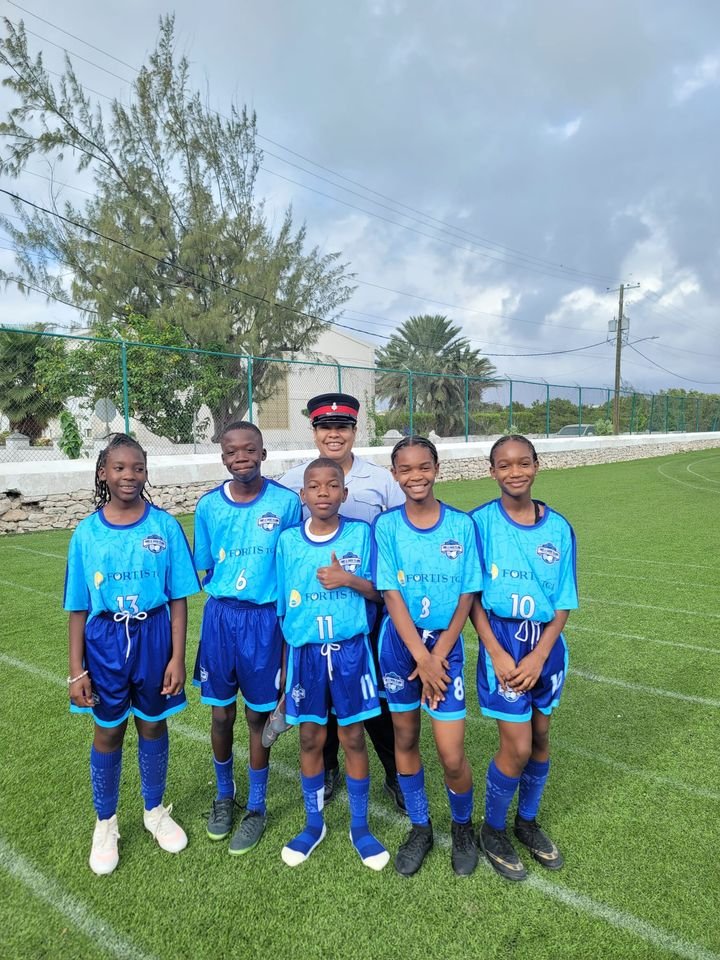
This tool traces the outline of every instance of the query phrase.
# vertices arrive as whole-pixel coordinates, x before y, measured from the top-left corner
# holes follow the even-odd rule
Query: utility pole
[[[616,336],[615,369],[614,392],[613,415],[613,433],[616,435],[620,433],[620,395],[621,373],[621,356],[624,328],[624,289],[637,289],[641,285],[638,283],[633,285],[620,284],[619,289],[619,299]]]

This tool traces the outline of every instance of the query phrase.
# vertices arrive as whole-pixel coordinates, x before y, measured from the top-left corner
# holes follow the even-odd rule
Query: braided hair
[[[428,439],[424,437],[416,435],[412,435],[404,437],[396,443],[391,452],[391,462],[394,467],[398,452],[406,447],[421,446],[427,448],[429,451],[436,466],[439,461],[438,453],[434,444]]]
[[[490,466],[494,466],[495,455],[498,448],[510,441],[521,443],[526,445],[529,449],[530,454],[534,463],[538,463],[538,457],[534,446],[528,438],[522,435],[516,434],[513,434],[500,437],[492,446],[489,455]]]
[[[108,455],[111,451],[124,446],[138,451],[147,465],[147,453],[133,437],[123,433],[116,433],[110,438],[106,447],[101,450],[97,458],[95,474],[95,489],[93,499],[96,511],[100,509],[109,502],[111,498],[109,489],[106,481],[99,478],[99,471],[105,467]],[[152,503],[152,498],[143,486],[141,497],[145,502]]]

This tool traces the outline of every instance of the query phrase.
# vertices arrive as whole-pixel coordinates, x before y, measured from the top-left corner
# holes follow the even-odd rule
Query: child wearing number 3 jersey
[[[478,508],[471,514],[478,529],[483,581],[481,599],[474,602],[471,617],[481,642],[477,672],[478,695],[482,714],[497,719],[500,737],[500,746],[487,771],[486,812],[479,839],[491,866],[507,880],[525,880],[527,873],[506,833],[506,816],[515,793],[519,789],[518,813],[515,819],[515,835],[544,868],[559,869],[564,861],[556,845],[537,824],[536,817],[549,770],[549,718],[559,701],[567,671],[567,649],[562,632],[570,611],[578,606],[575,535],[567,520],[544,504],[531,498],[531,488],[539,467],[536,451],[528,438],[513,435],[500,438],[490,450],[490,473],[500,486],[501,497]]]

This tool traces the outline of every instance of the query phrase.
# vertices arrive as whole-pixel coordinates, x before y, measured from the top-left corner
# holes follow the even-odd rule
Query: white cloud
[[[555,136],[562,140],[568,140],[576,135],[582,123],[582,117],[579,116],[563,124],[556,125],[546,124],[545,131],[550,135]]]
[[[673,96],[676,103],[685,102],[698,92],[710,86],[717,86],[720,82],[720,54],[710,54],[691,66],[676,67],[674,71],[676,79]]]

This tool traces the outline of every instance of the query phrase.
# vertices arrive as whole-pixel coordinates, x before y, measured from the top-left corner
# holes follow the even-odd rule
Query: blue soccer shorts
[[[271,711],[278,703],[283,639],[274,604],[259,605],[231,598],[218,599],[210,596],[204,608],[198,654],[196,661],[193,684],[200,687],[202,703],[217,706],[227,706],[235,702],[239,691],[247,707],[260,713]]]
[[[177,713],[187,705],[184,690],[175,695],[161,695],[166,668],[172,655],[172,646],[169,614],[166,606],[161,606],[135,616],[127,612],[100,614],[88,622],[85,629],[84,667],[88,670],[92,686],[94,704],[92,708],[69,705],[72,713],[92,713],[97,724],[104,727],[114,727],[123,723],[131,713],[144,721],[157,722]]]
[[[519,693],[499,685],[489,655],[480,643],[477,671],[477,685],[480,707],[482,715],[509,722],[526,722],[531,720],[533,708],[549,716],[559,702],[568,670],[568,652],[565,640],[562,633],[553,646],[534,687],[527,692]],[[539,640],[544,624],[535,621],[498,618],[489,613],[489,622],[494,635],[500,644],[513,658],[517,663],[532,650]]]
[[[323,643],[311,643],[298,647],[288,647],[286,690],[286,721],[295,725],[305,722],[327,724],[329,711],[336,715],[339,726],[345,726],[377,716],[381,712],[377,689],[377,677],[367,636],[359,635],[341,642]]]
[[[408,680],[409,675],[416,669],[416,663],[397,631],[390,617],[386,615],[380,628],[379,643],[379,659],[388,706],[391,712],[405,712],[417,709],[421,706],[422,683],[420,679]],[[463,675],[465,657],[463,639],[461,634],[447,657],[449,667],[447,671],[450,681],[444,700],[439,703],[436,709],[432,709],[424,702],[422,706],[435,720],[452,721],[466,718],[465,694]],[[428,650],[432,652],[441,631],[427,631],[418,628],[418,635]]]

